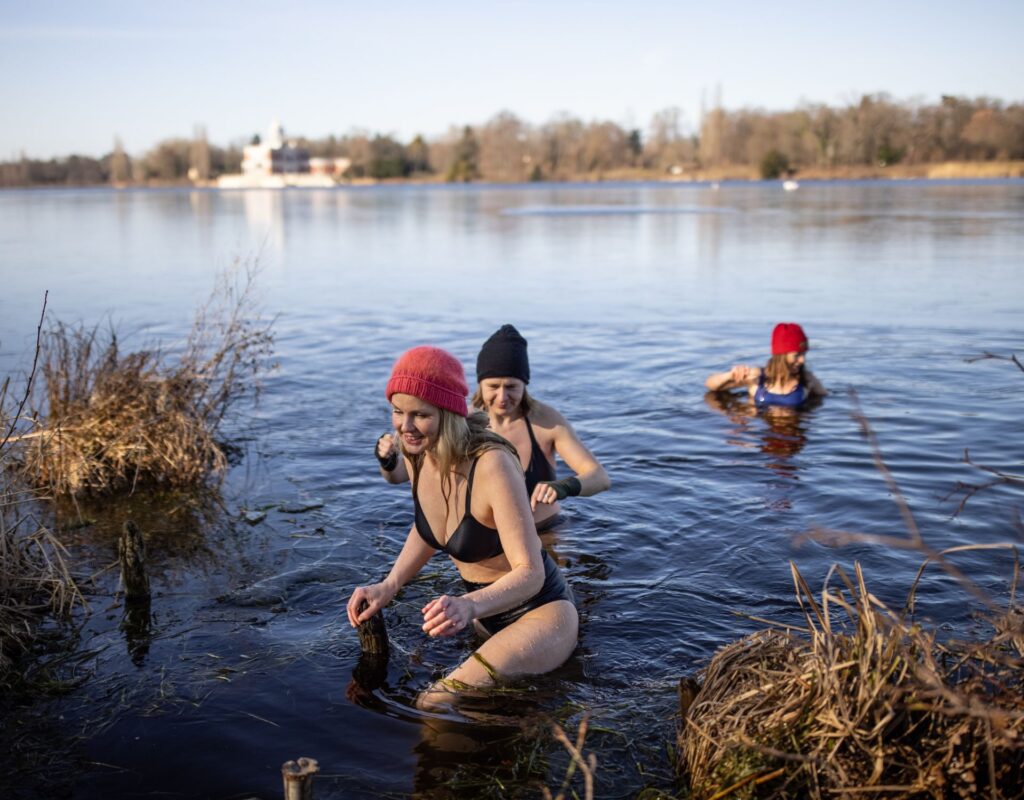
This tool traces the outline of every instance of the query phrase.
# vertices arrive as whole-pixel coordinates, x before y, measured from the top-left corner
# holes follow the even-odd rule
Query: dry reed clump
[[[84,600],[71,574],[64,548],[52,533],[33,516],[37,495],[20,487],[14,480],[16,473],[10,470],[11,439],[20,422],[35,373],[34,364],[21,401],[9,409],[9,378],[0,385],[0,511],[0,688],[10,688],[13,662],[30,647],[35,635],[35,624],[42,615],[48,613],[59,618],[67,617],[77,604],[84,604]]]
[[[768,629],[731,644],[717,653],[708,666],[700,690],[685,716],[678,740],[682,767],[697,798],[752,797],[793,798],[839,796],[1019,798],[1024,779],[1024,663],[1019,652],[1024,642],[1023,616],[1014,605],[994,619],[994,632],[988,640],[970,643],[940,643],[933,634],[891,611],[867,590],[858,564],[854,581],[836,567],[842,585],[837,591],[827,582],[818,603],[793,565],[792,571],[808,627],[801,631]]]
[[[41,615],[49,614],[61,618],[67,617],[76,605],[84,605],[84,600],[71,574],[65,550],[53,534],[29,515],[22,513],[27,503],[15,493],[4,478],[0,461],[0,542],[0,687],[8,688],[13,661],[28,649],[35,636],[35,627]]]
[[[116,333],[57,324],[42,339],[41,362],[45,399],[42,410],[34,413],[38,428],[18,438],[19,455],[24,475],[36,486],[58,496],[94,495],[135,489],[139,485],[189,488],[223,472],[228,463],[224,443],[217,437],[227,410],[240,398],[258,389],[258,377],[273,350],[270,324],[261,319],[253,300],[254,271],[248,264],[238,264],[222,276],[209,301],[200,308],[188,340],[175,361],[152,349],[123,354]]]

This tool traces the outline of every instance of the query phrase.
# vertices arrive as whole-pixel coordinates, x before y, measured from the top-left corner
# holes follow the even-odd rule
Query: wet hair
[[[487,429],[489,420],[486,414],[481,412],[471,413],[468,418],[439,407],[440,423],[437,441],[433,448],[433,453],[441,475],[441,491],[446,503],[446,521],[453,484],[452,474],[461,462],[474,460],[488,450],[499,449],[506,451],[521,471],[521,466],[516,448],[505,438]],[[424,453],[408,456],[413,468],[413,492],[417,494],[420,471]]]
[[[786,354],[777,354],[770,357],[764,368],[765,383],[770,386],[783,383],[791,377],[790,366],[787,362],[786,358]],[[803,365],[801,364],[798,375],[798,379],[801,384],[805,382]]]
[[[483,399],[482,390],[479,383],[470,401],[470,404],[472,408],[486,411]],[[519,407],[524,415],[528,414],[531,410],[534,402],[530,396],[524,384],[523,393],[519,405]]]

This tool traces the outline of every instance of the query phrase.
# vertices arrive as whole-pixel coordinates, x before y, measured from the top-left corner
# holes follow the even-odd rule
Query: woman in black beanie
[[[526,341],[513,325],[505,324],[484,342],[477,359],[478,387],[470,403],[476,410],[486,412],[489,418],[489,428],[513,444],[519,456],[537,529],[541,531],[555,524],[560,510],[559,501],[571,496],[592,496],[610,488],[611,482],[605,470],[593,455],[580,441],[571,425],[558,411],[530,396],[526,389],[530,376]],[[390,483],[402,483],[410,479],[391,434],[384,434],[377,440],[376,453],[382,476]],[[556,453],[575,474],[558,481],[555,466]]]
[[[591,496],[610,488],[610,480],[605,470],[593,455],[580,441],[569,422],[556,410],[530,396],[526,388],[530,378],[527,342],[513,325],[505,324],[484,342],[477,359],[478,387],[472,399],[472,407],[488,412],[490,429],[512,443],[518,451],[537,528],[541,530],[553,524],[560,509],[559,502],[570,496]],[[556,453],[575,474],[560,480],[556,480],[555,459]]]

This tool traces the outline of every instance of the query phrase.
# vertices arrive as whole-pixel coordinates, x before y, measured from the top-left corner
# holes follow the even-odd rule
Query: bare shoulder
[[[476,476],[487,480],[503,480],[505,476],[510,476],[514,479],[518,478],[517,471],[519,466],[510,452],[502,447],[491,447],[477,457]]]
[[[562,414],[549,405],[536,399],[532,399],[531,409],[529,413],[529,418],[532,425],[547,429],[551,429],[561,426],[568,427],[568,423]]]
[[[813,373],[808,370],[805,370],[804,375],[804,379],[807,386],[814,394],[823,395],[828,395],[827,391],[820,381]]]

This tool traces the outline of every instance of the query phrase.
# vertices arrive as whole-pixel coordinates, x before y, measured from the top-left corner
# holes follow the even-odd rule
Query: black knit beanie
[[[487,339],[479,352],[476,369],[478,382],[488,378],[501,377],[513,377],[529,384],[530,372],[527,351],[527,342],[512,324],[505,324]]]

